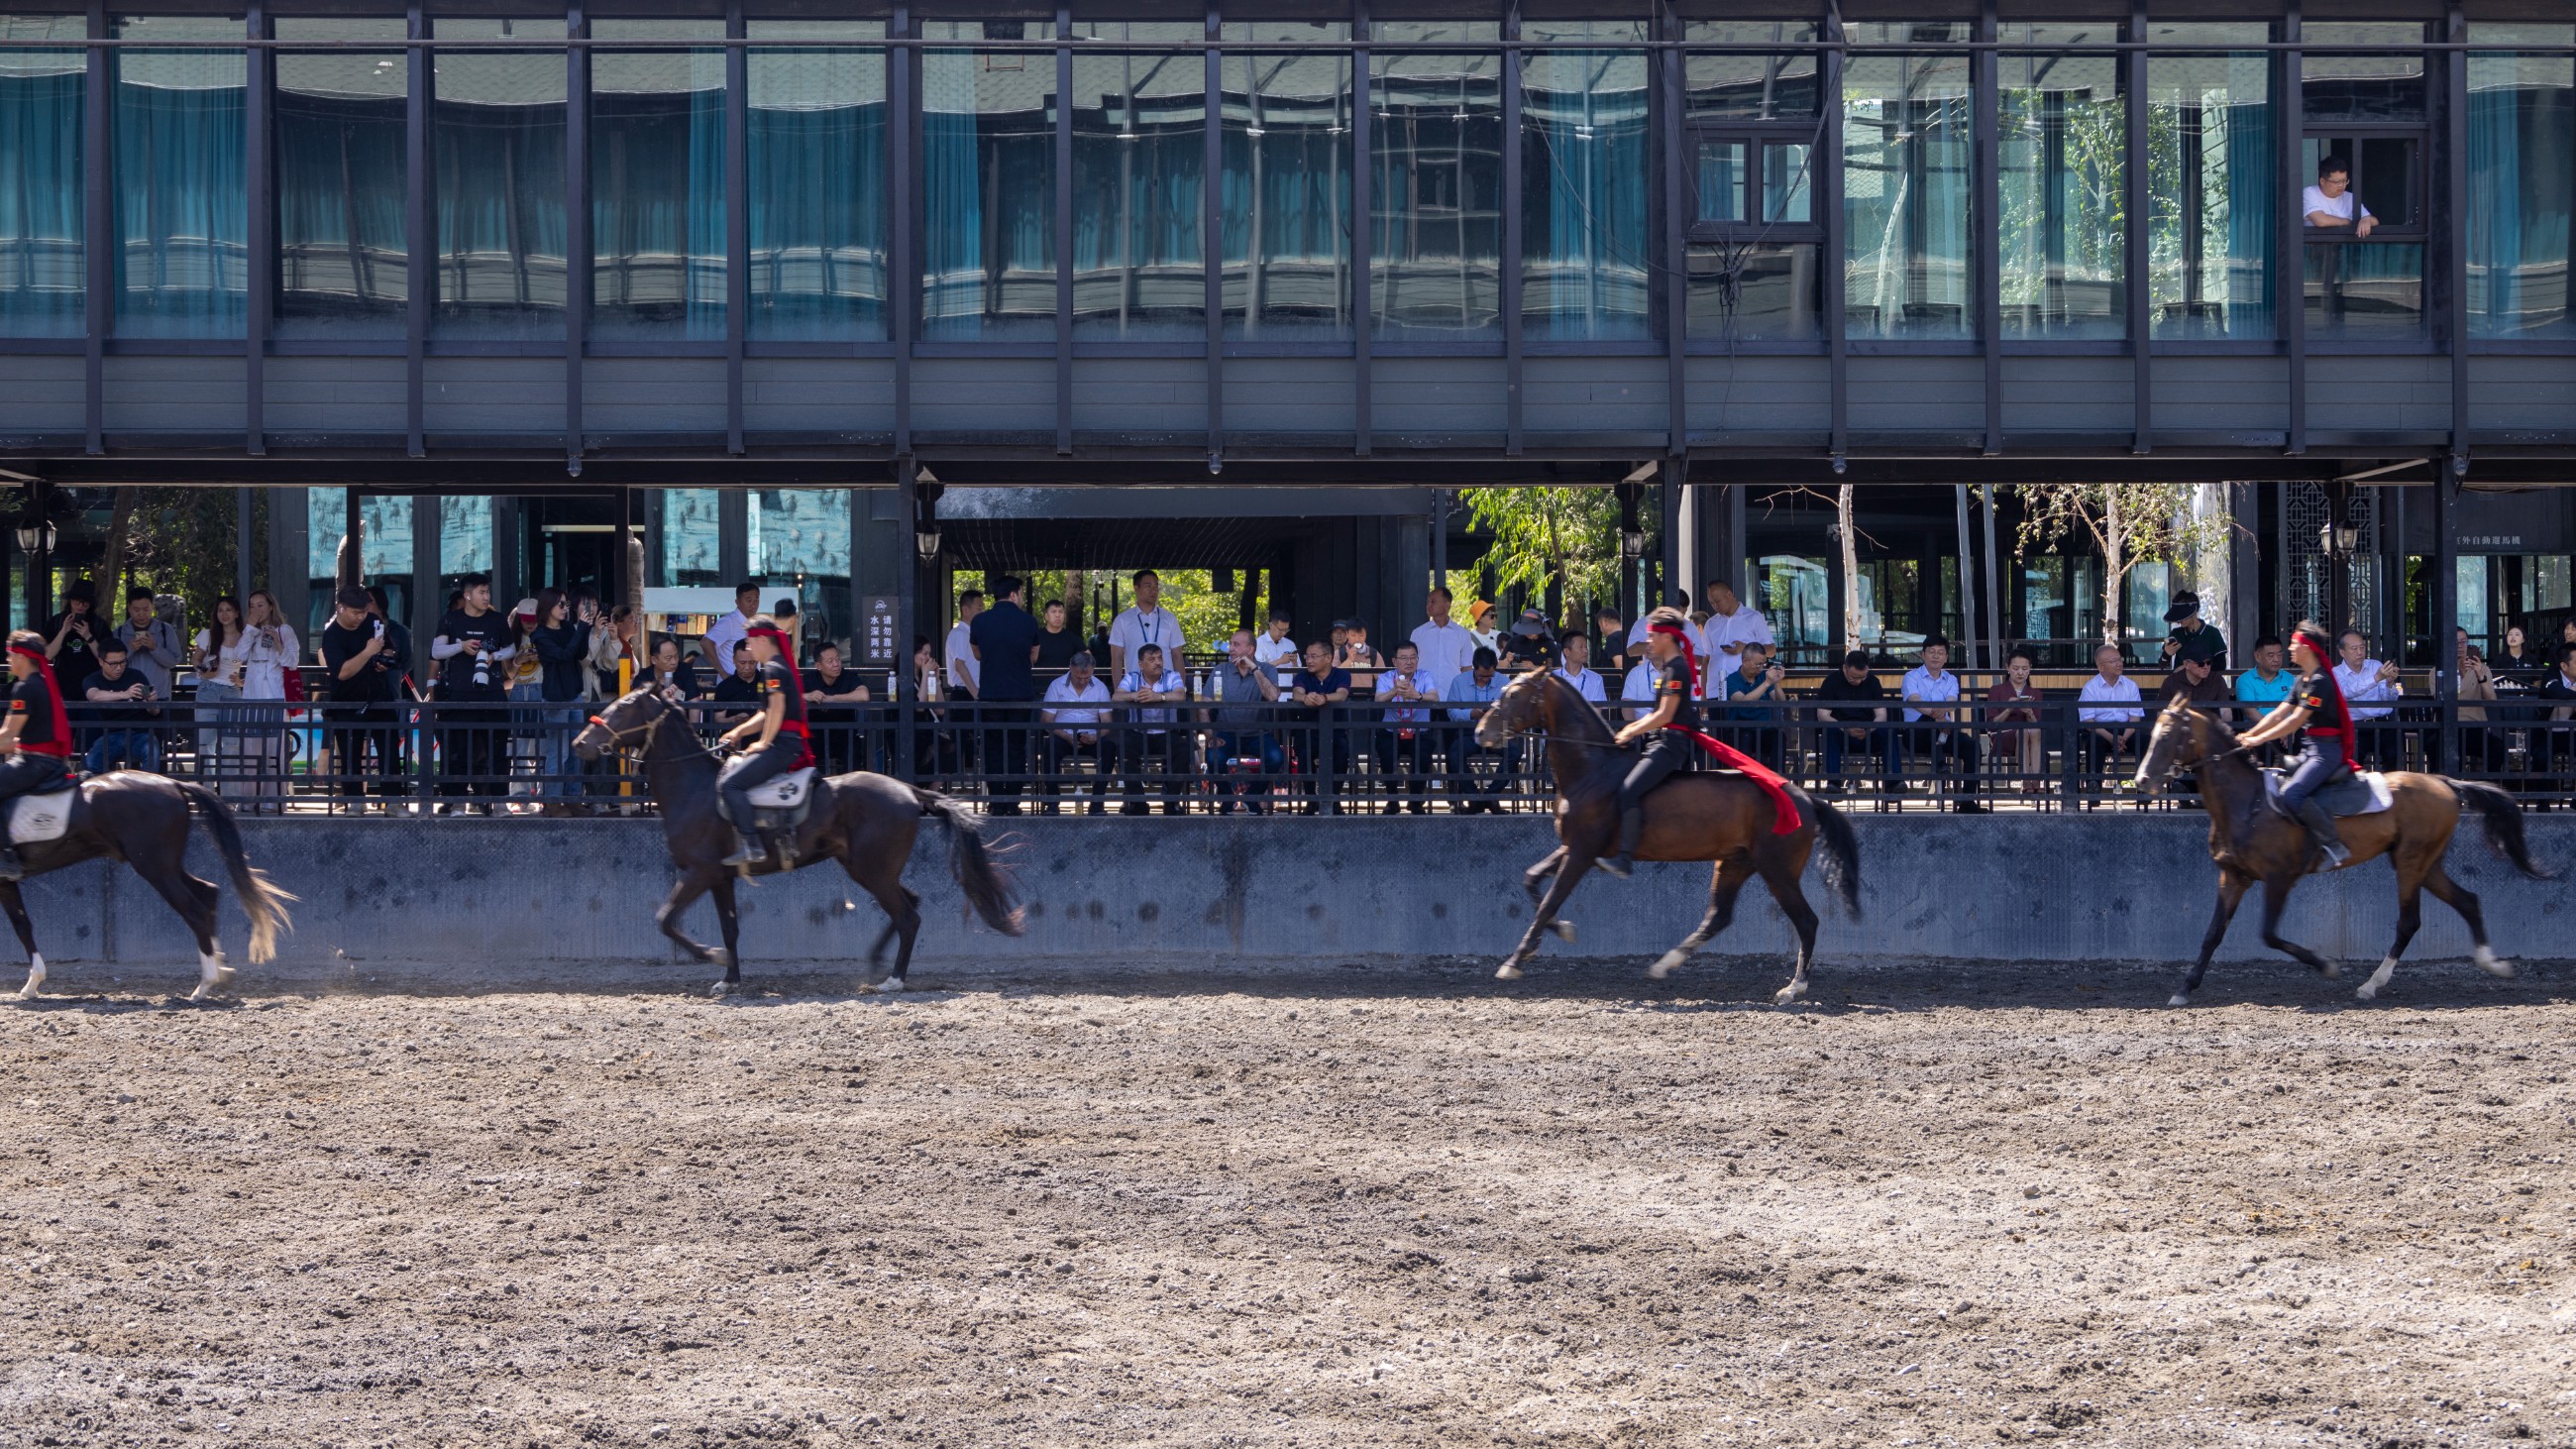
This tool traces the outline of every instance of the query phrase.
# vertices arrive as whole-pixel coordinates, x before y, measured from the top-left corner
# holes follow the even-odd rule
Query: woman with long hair
[[[508,664],[506,695],[512,727],[512,755],[509,770],[515,775],[518,762],[525,761],[531,771],[541,771],[544,730],[540,720],[542,698],[542,665],[533,642],[542,617],[540,600],[524,597],[512,611],[509,624],[514,652]],[[531,778],[525,782],[525,793],[532,798],[544,793],[541,779]]]
[[[199,775],[221,794],[227,793],[226,782],[239,778],[241,741],[239,710],[233,706],[240,700],[249,639],[240,602],[231,595],[218,595],[213,604],[212,623],[194,636],[193,661],[196,674],[194,702]]]
[[[255,798],[253,813],[282,813],[288,789],[289,758],[286,711],[286,671],[300,666],[300,642],[269,591],[255,590],[248,598],[240,689],[243,767],[253,775],[248,793]]]

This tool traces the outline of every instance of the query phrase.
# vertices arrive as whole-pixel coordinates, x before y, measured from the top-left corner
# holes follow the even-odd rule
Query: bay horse
[[[2338,964],[2279,934],[2286,899],[2310,867],[2312,840],[2303,825],[2266,806],[2263,772],[2237,747],[2235,733],[2224,721],[2177,700],[2161,711],[2142,758],[2135,784],[2143,795],[2154,795],[2176,772],[2191,770],[2211,822],[2209,846],[2220,871],[2217,904],[2198,957],[2168,1005],[2187,1006],[2244,895],[2258,881],[2264,888],[2262,940],[2333,980],[2341,974]],[[2458,913],[2471,931],[2476,965],[2494,977],[2511,979],[2515,969],[2490,947],[2478,897],[2447,876],[2444,857],[2465,809],[2478,812],[2489,847],[2531,879],[2553,878],[2529,854],[2520,808],[2510,795],[2494,785],[2427,773],[2385,772],[2393,803],[2385,811],[2336,819],[2337,830],[2355,866],[2383,853],[2390,857],[2398,880],[2399,909],[2394,940],[2377,969],[2355,992],[2365,1002],[2384,988],[2420,924],[2420,891],[2429,890]]]
[[[971,814],[957,800],[864,770],[815,781],[811,808],[796,834],[796,869],[827,858],[838,859],[852,880],[877,900],[889,919],[869,951],[870,988],[902,991],[921,919],[918,896],[901,882],[923,817],[936,818],[949,831],[950,870],[983,923],[1006,935],[1021,935],[1021,916],[1008,875],[995,863]],[[650,687],[633,690],[593,717],[572,743],[584,761],[618,748],[637,756],[663,824],[667,847],[681,875],[655,917],[658,928],[697,961],[723,964],[726,973],[711,994],[724,996],[741,985],[735,869],[722,863],[736,846],[736,829],[717,812],[718,755],[703,744],[681,708]],[[711,948],[681,933],[678,919],[701,895],[714,897],[724,945]],[[754,876],[780,873],[773,856],[751,866]],[[888,942],[898,945],[890,973],[881,969]]]
[[[32,878],[100,857],[124,861],[176,911],[195,936],[200,958],[199,983],[186,999],[196,1003],[235,979],[217,937],[218,886],[187,872],[184,859],[194,813],[203,817],[250,924],[249,959],[257,965],[273,960],[278,931],[292,928],[284,903],[297,900],[249,864],[233,813],[214,792],[197,784],[133,770],[118,770],[75,785],[71,816],[61,837],[17,847],[25,876]],[[0,902],[31,962],[17,1001],[35,1000],[48,976],[18,882],[0,882]]]
[[[1818,843],[1823,844],[1826,875],[1852,917],[1859,917],[1857,844],[1847,818],[1792,783],[1785,788],[1804,816],[1794,832],[1774,833],[1775,807],[1762,786],[1734,771],[1691,771],[1672,775],[1647,797],[1638,861],[1715,861],[1707,911],[1696,929],[1650,967],[1650,976],[1661,980],[1730,924],[1739,890],[1758,874],[1790,922],[1799,941],[1793,977],[1772,999],[1780,1005],[1807,993],[1818,918],[1802,892],[1801,877]],[[1512,735],[1535,734],[1545,739],[1554,782],[1558,848],[1526,870],[1523,885],[1536,906],[1529,930],[1496,974],[1502,980],[1518,979],[1546,929],[1571,945],[1574,927],[1557,915],[1587,870],[1618,847],[1618,788],[1637,755],[1618,746],[1598,710],[1553,670],[1528,672],[1508,685],[1475,727],[1478,746],[1496,750]]]

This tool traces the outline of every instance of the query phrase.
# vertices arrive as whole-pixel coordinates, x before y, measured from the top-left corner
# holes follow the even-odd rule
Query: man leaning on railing
[[[1246,774],[1264,778],[1244,804],[1251,813],[1260,813],[1270,789],[1265,779],[1279,775],[1285,759],[1275,733],[1262,727],[1282,693],[1275,666],[1256,658],[1256,643],[1250,630],[1238,629],[1229,640],[1227,661],[1215,672],[1214,731],[1209,763],[1212,772],[1222,777],[1220,810],[1230,813],[1247,791],[1240,778]]]

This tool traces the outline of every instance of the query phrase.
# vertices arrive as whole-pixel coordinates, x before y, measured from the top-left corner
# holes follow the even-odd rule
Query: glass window
[[[886,336],[886,57],[883,50],[834,48],[752,49],[748,55],[748,336],[766,340],[880,339]],[[845,42],[883,37],[882,21],[747,21],[746,37],[753,40]]]
[[[1382,340],[1500,340],[1501,174],[1501,65],[1499,51],[1372,55],[1372,328]],[[1497,41],[1500,28],[1489,22],[1383,22],[1372,26],[1373,38],[1410,43]]]
[[[592,336],[611,339],[721,339],[726,333],[725,60],[721,48],[639,52],[595,51],[591,79],[590,182],[592,193]],[[722,40],[725,26],[718,20],[600,21],[591,26],[596,40]]]
[[[1816,51],[1766,54],[1689,54],[1685,68],[1688,115],[1692,121],[1809,121],[1818,114],[1820,58]],[[1812,23],[1783,21],[1692,21],[1685,22],[1684,39],[1690,43],[1736,45],[1782,45],[1815,41],[1817,32]]]
[[[1687,325],[1690,338],[1751,342],[1816,341],[1822,337],[1819,247],[1813,243],[1785,243],[1748,238],[1740,241],[1692,242],[1688,249]]]
[[[1846,331],[1854,339],[1964,339],[1973,337],[1971,234],[1973,88],[1969,58],[1961,55],[1854,56],[1847,64],[1843,97]],[[1850,39],[1885,45],[1967,40],[1965,24],[1869,24],[1849,27]]]
[[[923,52],[923,337],[932,340],[1053,340],[1055,330],[1054,196],[1056,180],[1053,135],[1055,65],[1046,53],[936,49]],[[1051,21],[936,21],[924,23],[924,38],[939,40],[1051,40]]]
[[[1075,52],[1072,69],[1074,336],[1084,340],[1196,340],[1205,333],[1205,53],[1083,50]],[[1116,43],[1198,37],[1202,28],[1188,24],[1077,23],[1076,39]]]
[[[447,496],[440,498],[440,572],[443,579],[452,579],[470,573],[487,573],[493,568],[494,518],[493,499],[485,496]],[[443,592],[439,599],[423,602],[437,604],[441,615],[445,609]]]
[[[1554,48],[1527,52],[1523,63],[1522,190],[1524,334],[1542,340],[1642,339],[1650,336],[1650,166],[1648,65],[1642,50]],[[1552,22],[1530,21],[1522,29],[1525,40],[1593,43],[1646,40],[1643,21]]]
[[[850,636],[851,490],[837,489],[752,490],[747,501],[747,543],[755,577],[763,584],[762,600],[767,605],[784,596],[797,598],[800,617],[800,655],[808,660],[821,640],[847,641]]]
[[[563,51],[435,52],[431,120],[436,207],[437,285],[433,329],[450,337],[561,341],[566,293],[565,137],[567,78]],[[567,33],[562,19],[438,19],[433,32],[437,38],[562,40]]]
[[[279,52],[275,59],[274,129],[278,264],[275,331],[280,337],[399,337],[405,333],[408,292],[406,225],[406,125],[407,69],[401,49],[386,51]],[[316,19],[282,16],[274,23],[279,40],[402,40],[406,32],[402,19]]]
[[[0,336],[79,336],[85,331],[84,160],[85,56],[81,49],[0,49]],[[45,40],[81,40],[87,32],[82,17],[72,16],[0,16],[0,41],[14,47]]]
[[[2002,333],[2009,338],[2119,338],[2127,336],[2124,261],[2125,110],[2119,60],[2112,54],[2059,53],[2003,53],[1999,59],[2000,112],[1999,277]],[[2064,44],[2117,40],[2117,28],[2109,25],[2063,39]],[[2025,33],[2039,27],[2007,26],[2006,40],[2043,38]]]
[[[1229,54],[1223,57],[1222,302],[1228,340],[1337,341],[1351,337],[1352,119],[1357,105],[1350,54]],[[1237,22],[1222,27],[1227,41],[1344,41],[1351,28],[1342,22]]]
[[[2468,56],[2468,123],[2467,306],[2472,337],[2576,337],[2568,296],[2571,220],[2576,213],[2576,56],[2474,51]],[[2565,45],[2576,42],[2576,26],[2514,26],[2477,24],[2470,31],[2473,44]]]
[[[664,489],[660,495],[661,516],[659,522],[661,581],[664,586],[708,586],[720,583],[720,554],[719,493],[712,489]]]
[[[2335,46],[2399,46],[2422,43],[2427,38],[2424,25],[2414,22],[2343,22],[2311,21],[2302,26],[2302,112],[2307,124],[2420,125],[2427,120],[2426,62],[2422,53],[2343,55],[2317,53]]]
[[[2280,205],[2277,119],[2271,103],[2271,61],[2263,51],[2197,55],[2153,53],[2148,62],[2149,275],[2152,335],[2158,339],[2268,340],[2274,337],[2274,251]],[[2264,25],[2153,25],[2148,38],[2161,44],[2242,43],[2267,39]]]
[[[110,56],[116,256],[116,331],[119,335],[180,338],[237,338],[244,335],[247,309],[245,138],[246,58],[239,50],[118,50]],[[124,17],[111,26],[116,38],[128,41],[238,39],[246,32],[238,18]]]

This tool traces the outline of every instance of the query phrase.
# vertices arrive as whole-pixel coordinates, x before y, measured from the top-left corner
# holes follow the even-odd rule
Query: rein
[[[609,747],[627,751],[641,758],[650,750],[662,726],[680,714],[676,706],[656,693],[648,696],[659,708],[651,720],[641,727],[618,728],[610,726],[602,716],[592,715],[587,723],[607,733]],[[683,731],[690,745],[701,756],[721,763],[723,756],[696,738],[693,731]],[[636,738],[633,747],[628,742],[630,736]]]

